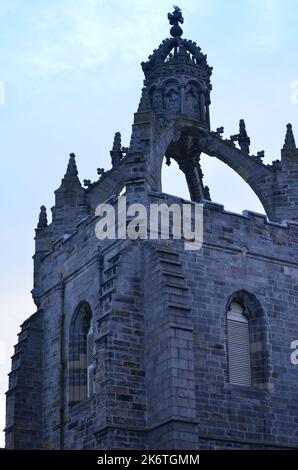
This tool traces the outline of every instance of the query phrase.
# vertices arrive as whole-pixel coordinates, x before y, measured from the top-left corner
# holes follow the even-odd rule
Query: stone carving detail
[[[197,119],[199,118],[200,114],[200,104],[199,89],[197,85],[195,84],[188,84],[185,90],[185,106],[184,108],[185,114]]]
[[[163,103],[163,98],[161,89],[156,87],[152,87],[149,94],[150,98],[151,104],[152,109],[155,114],[158,113],[163,112],[164,108]]]
[[[165,89],[164,98],[164,104],[165,110],[168,115],[179,115],[181,112],[181,97],[179,87],[177,83],[175,82],[170,82]]]
[[[239,124],[239,133],[234,135],[231,135],[230,140],[233,144],[237,141],[242,152],[249,154],[250,140],[247,133],[244,119],[240,119]]]
[[[92,184],[90,179],[84,179],[83,181],[83,185],[88,188]]]
[[[265,156],[265,151],[263,150],[257,152],[257,155],[252,155],[252,157],[256,160],[254,161],[259,161],[257,162],[263,163],[263,160]]]
[[[46,207],[43,204],[40,208],[39,220],[38,223],[37,228],[41,229],[46,227],[48,226],[47,215]]]
[[[224,127],[222,126],[217,128],[216,127],[216,131],[213,131],[210,133],[220,138],[222,138],[222,136],[224,132]]]
[[[104,168],[97,168],[97,173],[100,179],[105,173],[105,172]]]

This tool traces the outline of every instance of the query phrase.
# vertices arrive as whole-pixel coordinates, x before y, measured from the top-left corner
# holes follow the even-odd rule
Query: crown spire
[[[287,125],[287,129],[283,149],[296,149],[296,145],[294,136],[292,128],[292,124],[288,123]]]
[[[38,223],[37,228],[40,229],[44,228],[48,226],[47,215],[46,207],[43,204],[40,208],[39,220]]]
[[[168,18],[169,22],[172,27],[170,31],[171,36],[174,37],[181,37],[183,33],[182,29],[179,25],[179,23],[183,24],[184,22],[184,18],[183,18],[181,9],[177,6],[173,6],[174,9],[173,13],[168,13]]]

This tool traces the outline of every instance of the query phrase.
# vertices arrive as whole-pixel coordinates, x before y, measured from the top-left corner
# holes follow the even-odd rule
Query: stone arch
[[[214,202],[219,203],[224,206],[225,210],[231,212],[241,214],[244,209],[248,211],[253,211],[261,214],[265,213],[264,208],[256,194],[248,184],[244,182],[242,177],[230,167],[217,158],[211,158],[204,153],[202,153],[200,159],[201,166],[203,171],[205,184],[208,184]]]
[[[200,153],[197,149],[189,145],[189,136],[181,134],[180,130],[173,119],[164,129],[160,130],[156,128],[154,130],[153,140],[156,144],[151,146],[151,152],[147,154],[148,168],[151,176],[154,180],[156,185],[153,189],[158,191],[162,191],[161,179],[164,157],[173,159],[178,163],[180,170],[184,173],[189,189],[190,197],[193,201],[200,202],[204,199],[201,175],[201,171],[198,158]]]
[[[274,175],[272,169],[253,157],[243,152],[228,141],[222,139],[214,133],[206,133],[200,130],[198,135],[196,144],[202,152],[212,157],[215,157],[227,165],[237,173],[252,189],[260,201],[269,220],[276,220],[275,207],[274,208],[272,188],[274,180]]]
[[[251,363],[251,371],[252,385],[260,388],[264,388],[264,385],[268,383],[269,371],[268,335],[268,326],[265,313],[260,302],[256,296],[244,289],[232,293],[227,300],[225,312],[226,318],[232,304],[239,304],[243,309],[243,313],[248,320],[249,330],[250,353]]]
[[[166,78],[162,83],[162,86],[165,88],[171,85],[174,85],[179,86],[179,81],[178,79],[174,77],[172,77],[168,78],[170,77]]]
[[[129,176],[125,159],[122,159],[119,164],[110,171],[106,172],[99,181],[86,190],[86,194],[87,202],[94,212],[96,207],[100,204],[106,201],[113,196],[119,195],[125,185],[126,182],[129,178]]]
[[[248,320],[255,319],[265,316],[264,315],[263,309],[260,302],[255,295],[251,293],[244,289],[242,289],[233,293],[228,299],[227,304],[226,310],[229,310],[231,304],[234,302],[238,303],[243,306],[245,316],[247,316]]]
[[[189,190],[186,179],[180,170],[178,165],[174,160],[169,167],[164,159],[162,166],[162,188],[164,193],[170,194],[187,200],[190,199],[189,194]]]
[[[199,162],[200,154],[203,153],[209,156],[214,157],[226,164],[236,172],[252,189],[260,201],[269,220],[275,221],[276,217],[272,191],[274,176],[272,169],[260,162],[255,158],[244,153],[229,142],[222,139],[215,134],[191,125],[180,118],[181,119],[169,121],[162,130],[158,130],[154,138],[156,143],[151,152],[149,158],[149,165],[156,180],[157,184],[157,189],[161,192],[161,172],[163,159],[165,155],[175,159],[183,171],[182,164],[190,163],[189,176],[193,172],[194,185],[198,186],[202,183],[194,173],[195,162]],[[192,199],[193,188],[189,187],[190,193]],[[189,180],[187,185],[191,186]]]
[[[157,143],[152,148],[150,155],[148,155],[149,165],[149,170],[154,178],[156,182],[156,188],[158,191],[162,191],[161,182],[162,165],[166,154],[167,149],[171,143],[176,141],[179,137],[179,131],[172,125],[168,125],[165,130],[161,133],[152,139]],[[159,131],[155,130],[155,134]]]
[[[81,301],[76,308],[71,320],[69,334],[69,361],[68,365],[69,389],[69,403],[72,404],[87,399],[87,338],[88,332],[92,323],[92,311],[89,303],[85,301]]]

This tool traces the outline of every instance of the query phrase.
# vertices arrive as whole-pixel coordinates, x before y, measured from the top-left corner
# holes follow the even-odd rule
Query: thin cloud
[[[255,12],[255,21],[252,25],[252,30],[250,34],[251,39],[254,46],[260,47],[264,50],[271,51],[270,47],[277,46],[281,46],[288,33],[289,21],[289,17],[297,6],[291,0],[286,3],[284,0],[252,0],[252,5]]]
[[[152,48],[152,36],[156,31],[156,37],[159,42],[161,21],[166,25],[164,14],[165,5],[154,6],[147,0],[143,2],[133,2],[115,5],[115,15],[107,2],[100,0],[88,0],[90,1],[64,2],[60,4],[55,3],[50,6],[42,7],[33,15],[28,18],[30,33],[27,44],[19,57],[29,75],[43,76],[80,69],[95,68],[102,64],[116,60],[120,63],[124,63],[136,61],[150,53],[150,45]],[[160,9],[162,13],[158,14],[155,9]]]

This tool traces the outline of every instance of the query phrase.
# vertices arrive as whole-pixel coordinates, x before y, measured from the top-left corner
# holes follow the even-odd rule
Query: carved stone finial
[[[287,129],[283,149],[296,149],[296,145],[294,136],[292,128],[292,126],[289,122],[287,125]]]
[[[99,177],[102,177],[103,176],[105,172],[104,168],[97,168],[97,175],[98,173]]]
[[[246,129],[245,123],[244,119],[240,119],[239,124],[239,134],[231,135],[230,137],[230,141],[234,146],[237,141],[239,145],[242,152],[249,154],[250,139],[247,134]]]
[[[211,132],[218,137],[221,138],[222,138],[222,134],[224,133],[224,127],[223,126],[216,128],[216,131]]]
[[[206,184],[203,188],[203,191],[204,199],[207,200],[211,201],[210,190],[208,186]]]
[[[173,13],[168,13],[168,19],[172,27],[170,31],[171,36],[174,37],[181,37],[183,33],[182,29],[179,25],[179,23],[183,24],[184,22],[181,9],[177,6],[173,5],[174,9]]]
[[[235,142],[238,142],[238,139],[239,135],[237,134],[233,135],[231,135],[230,138],[229,142],[233,144],[235,147]]]
[[[68,164],[67,169],[65,176],[77,176],[78,174],[75,157],[75,154],[71,152]]]
[[[89,179],[84,179],[83,181],[83,185],[88,188],[91,184],[91,180]]]
[[[171,165],[171,158],[168,156],[166,156],[166,165],[169,166]]]
[[[249,154],[250,139],[247,134],[245,123],[244,119],[240,119],[239,124],[239,130],[238,141],[241,151],[245,152],[245,153]]]
[[[121,134],[120,132],[116,132],[114,138],[113,147],[112,151],[120,151],[121,153]]]
[[[47,215],[46,207],[43,204],[40,208],[39,220],[38,223],[37,228],[40,229],[44,228],[48,226]]]
[[[121,136],[120,132],[116,132],[114,138],[113,147],[110,153],[112,161],[112,166],[114,166],[118,164],[122,158],[123,157],[121,141]]]

